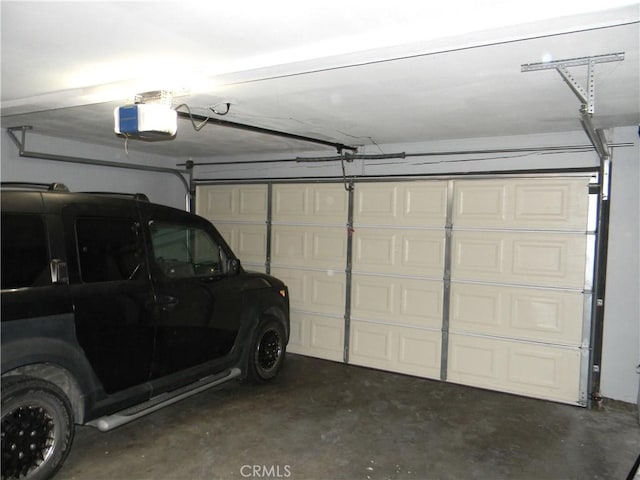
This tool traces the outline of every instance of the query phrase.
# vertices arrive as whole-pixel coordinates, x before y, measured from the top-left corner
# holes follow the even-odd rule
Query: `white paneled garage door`
[[[292,333],[289,348],[292,352],[381,369],[573,404],[586,405],[593,260],[595,245],[595,196],[589,194],[590,175],[443,179],[391,182],[357,182],[350,196],[342,183],[215,185],[197,187],[198,213],[214,221],[247,267],[263,267],[286,282],[290,288]]]
[[[346,290],[346,272],[347,245],[346,224],[348,208],[348,196],[342,185],[330,184],[291,184],[273,186],[272,268],[271,273],[289,285],[291,308],[291,336],[288,351],[339,361],[343,361]]]

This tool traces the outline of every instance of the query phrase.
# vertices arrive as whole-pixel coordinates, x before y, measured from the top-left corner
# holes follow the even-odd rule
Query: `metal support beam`
[[[588,95],[581,86],[574,78],[570,73],[565,66],[561,65],[555,68],[581,102],[583,104],[588,104]]]
[[[189,184],[183,174],[189,173],[189,170],[179,170],[171,168],[118,162],[54,154],[39,152],[33,152],[25,150],[26,142],[26,132],[32,130],[33,126],[20,126],[7,128],[7,132],[10,138],[17,147],[18,151],[20,157],[32,158],[87,165],[108,167],[169,174],[176,176],[181,182],[186,192],[186,204],[187,210],[189,210],[191,193]],[[21,131],[21,140],[17,138],[14,132]]]

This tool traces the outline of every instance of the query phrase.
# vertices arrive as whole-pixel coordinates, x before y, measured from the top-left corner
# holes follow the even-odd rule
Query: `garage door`
[[[574,404],[586,405],[593,260],[595,245],[595,197],[589,194],[590,175],[578,176],[550,176],[490,179],[474,178],[387,182],[357,182],[350,196],[340,183],[200,186],[197,192],[199,212],[216,222],[245,264],[264,265],[288,284],[291,292],[292,352],[397,372]]]

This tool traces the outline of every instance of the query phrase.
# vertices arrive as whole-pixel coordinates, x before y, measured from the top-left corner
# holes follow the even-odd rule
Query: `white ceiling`
[[[36,133],[121,148],[124,141],[113,133],[113,108],[132,102],[135,93],[163,89],[174,92],[174,106],[185,103],[196,113],[207,116],[209,107],[230,101],[230,114],[218,118],[361,147],[361,151],[378,152],[376,145],[491,136],[531,134],[579,130],[579,102],[555,70],[521,73],[521,64],[625,52],[624,61],[596,65],[594,125],[603,128],[640,124],[639,3],[626,0],[609,0],[605,11],[601,1],[564,2],[543,0],[536,2],[460,0],[432,6],[431,2],[328,1],[312,6],[293,1],[175,2],[1,2],[2,85],[1,102],[3,128],[30,124]],[[154,142],[128,141],[128,149],[179,159],[194,158],[221,159],[239,155],[271,155],[320,149],[317,145],[212,125],[196,132],[187,120],[179,120],[177,137],[172,141]],[[586,67],[571,67],[573,76],[586,87]]]

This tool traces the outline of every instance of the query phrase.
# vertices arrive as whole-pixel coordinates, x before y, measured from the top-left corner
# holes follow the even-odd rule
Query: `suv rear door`
[[[1,267],[1,317],[3,325],[3,368],[10,369],[14,367],[9,360],[12,356],[7,349],[15,348],[22,351],[16,353],[20,358],[29,353],[25,351],[34,337],[55,339],[68,338],[73,329],[72,305],[64,271],[64,247],[58,239],[61,229],[57,215],[45,215],[41,193],[32,192],[10,192],[2,192],[2,214],[1,237],[2,250]],[[55,283],[52,277],[52,272],[64,273]],[[56,265],[62,267],[58,271]]]
[[[106,392],[111,394],[146,382],[149,377],[154,345],[153,316],[154,312],[153,291],[148,272],[142,231],[135,202],[110,199],[97,199],[66,206],[63,211],[71,294],[74,301],[77,338]]]

